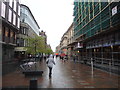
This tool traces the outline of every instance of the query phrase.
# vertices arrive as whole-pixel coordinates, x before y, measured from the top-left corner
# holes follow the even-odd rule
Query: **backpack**
[[[48,64],[49,60],[47,60],[46,64]]]

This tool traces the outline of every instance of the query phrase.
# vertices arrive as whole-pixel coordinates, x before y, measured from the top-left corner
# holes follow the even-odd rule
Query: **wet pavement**
[[[43,70],[44,72],[42,76],[43,77],[37,77],[38,82],[38,88],[118,88],[120,83],[120,76],[110,73],[97,69],[93,69],[89,66],[83,64],[77,63],[79,62],[75,63],[74,62],[69,60],[65,62],[64,62],[58,58],[57,59],[55,58],[56,65],[54,65],[52,73],[52,77],[53,78],[49,79],[48,74],[48,69],[45,61],[39,62],[37,64],[37,69],[39,70]],[[3,87],[16,88],[25,88],[29,87],[29,82],[32,77],[25,77],[22,73],[22,71],[19,67],[16,71],[3,76],[2,79],[3,79],[2,83]]]

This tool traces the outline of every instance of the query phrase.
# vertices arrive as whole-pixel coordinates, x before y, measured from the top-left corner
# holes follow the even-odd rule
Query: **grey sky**
[[[28,6],[33,14],[40,27],[40,31],[41,30],[45,31],[48,37],[47,38],[48,41],[47,41],[51,46],[54,52],[57,45],[59,45],[62,35],[65,33],[71,24],[73,20],[73,0],[20,0],[21,4],[24,4]]]

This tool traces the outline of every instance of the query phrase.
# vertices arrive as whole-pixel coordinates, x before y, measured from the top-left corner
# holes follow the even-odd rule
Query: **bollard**
[[[36,78],[32,78],[30,81],[30,83],[29,90],[37,90],[37,79]]]
[[[93,76],[93,58],[91,58],[91,64],[92,74]]]

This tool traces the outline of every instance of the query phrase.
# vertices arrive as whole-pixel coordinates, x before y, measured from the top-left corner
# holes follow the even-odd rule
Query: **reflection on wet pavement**
[[[43,70],[44,72],[42,77],[39,77],[37,78],[38,82],[38,88],[118,88],[118,80],[119,76],[117,75],[107,73],[97,69],[93,69],[93,73],[90,66],[87,66],[83,64],[77,63],[72,63],[74,62],[69,60],[65,62],[63,62],[57,58],[57,59],[55,58],[56,65],[53,68],[52,78],[50,79],[49,80],[48,73],[48,69],[45,60],[39,63],[38,61],[37,65],[37,69],[39,70]],[[29,87],[29,82],[31,78],[25,78],[21,71],[19,71],[19,70],[4,76],[3,79],[3,86],[6,87]]]

